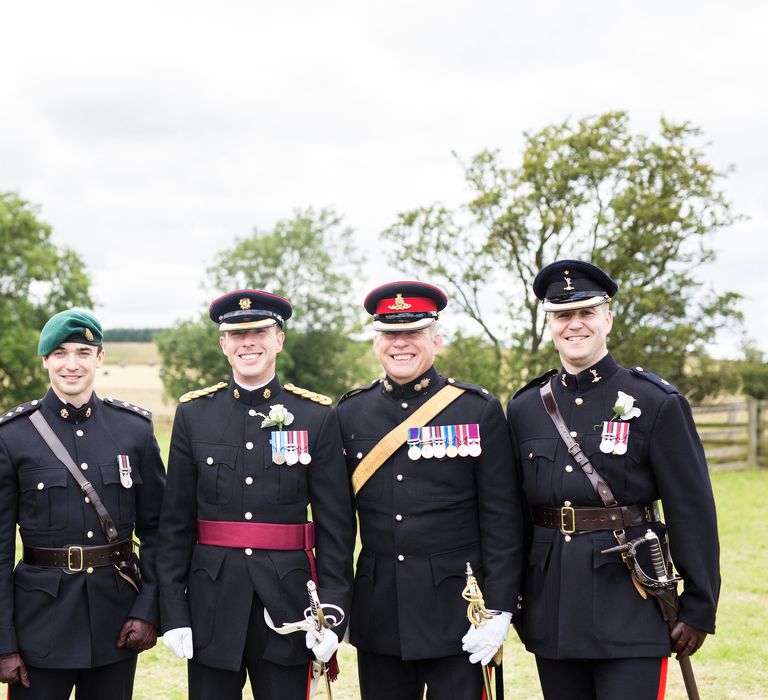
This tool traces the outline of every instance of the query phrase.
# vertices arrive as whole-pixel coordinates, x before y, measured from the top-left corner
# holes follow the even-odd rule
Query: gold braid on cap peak
[[[284,389],[303,398],[309,399],[322,405],[332,405],[333,402],[331,398],[325,395],[321,394],[296,386],[291,383],[283,385]]]
[[[188,402],[201,397],[212,394],[225,388],[229,385],[225,382],[220,382],[218,384],[200,389],[190,391],[182,395],[178,400],[182,403]]]

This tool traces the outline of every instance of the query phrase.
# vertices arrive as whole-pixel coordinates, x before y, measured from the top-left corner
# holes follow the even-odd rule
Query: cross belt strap
[[[565,443],[569,453],[578,464],[589,480],[593,488],[606,507],[615,506],[617,502],[608,484],[596,470],[577,442],[572,437],[560,412],[553,394],[550,381],[540,386],[540,394],[546,410],[561,437]]]
[[[36,411],[29,416],[30,421],[54,454],[67,469],[79,485],[96,511],[102,528],[108,541],[112,543],[117,540],[118,532],[110,515],[103,504],[98,494],[91,484],[83,475],[74,462],[64,446],[40,412]]]
[[[375,473],[384,462],[402,445],[407,441],[408,433],[408,428],[421,428],[466,391],[449,383],[405,420],[384,436],[371,450],[359,464],[352,475],[352,483],[355,496],[364,485]]]

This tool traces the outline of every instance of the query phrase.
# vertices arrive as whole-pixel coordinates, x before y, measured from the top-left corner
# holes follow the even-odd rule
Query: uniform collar
[[[437,386],[440,376],[433,366],[425,373],[415,380],[403,385],[398,384],[387,375],[382,382],[385,393],[395,398],[413,398],[426,395],[430,392]]]
[[[263,386],[251,391],[243,388],[233,379],[230,384],[228,391],[233,398],[239,402],[249,406],[257,406],[272,400],[279,394],[282,389],[279,379],[276,375],[270,382]]]
[[[78,408],[69,403],[64,403],[52,389],[49,389],[43,400],[43,404],[55,415],[60,419],[68,423],[76,425],[83,423],[92,418],[100,401],[94,391],[88,401],[82,406]]]
[[[591,367],[577,374],[571,374],[562,367],[556,381],[563,387],[568,390],[581,393],[589,390],[599,385],[610,377],[618,370],[619,366],[610,353],[609,353],[598,362]]]

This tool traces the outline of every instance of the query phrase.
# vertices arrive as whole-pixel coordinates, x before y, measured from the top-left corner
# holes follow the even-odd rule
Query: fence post
[[[760,431],[759,428],[759,422],[760,414],[758,406],[758,400],[749,396],[747,400],[748,418],[748,451],[747,460],[748,468],[757,468],[758,464],[758,451]]]

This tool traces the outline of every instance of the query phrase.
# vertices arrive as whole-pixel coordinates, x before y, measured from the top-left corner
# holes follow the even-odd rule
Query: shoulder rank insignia
[[[326,406],[332,405],[333,402],[331,398],[325,395],[314,392],[294,385],[290,383],[283,385],[284,389],[296,395]]]
[[[493,398],[493,395],[488,390],[477,385],[457,380],[452,377],[447,378],[447,383],[475,393],[487,399]]]
[[[38,409],[41,401],[36,399],[35,400],[19,405],[1,414],[0,415],[0,424],[8,422],[19,416],[26,415]]]
[[[220,382],[217,384],[204,388],[188,391],[179,398],[180,403],[184,403],[206,396],[211,395],[229,386],[227,382]]]
[[[679,393],[676,387],[666,380],[655,374],[646,370],[643,367],[638,366],[630,368],[630,370],[634,375],[645,379],[656,385],[667,393],[672,394]]]
[[[340,398],[338,402],[339,404],[351,397],[374,388],[375,387],[380,385],[385,380],[381,379],[377,379],[368,385],[351,389],[343,394]]]
[[[535,386],[539,386],[543,384],[553,376],[559,372],[555,369],[550,369],[530,381],[513,395],[513,399],[515,398],[530,388]]]
[[[109,397],[105,397],[103,401],[105,404],[113,407],[135,413],[151,421],[151,412],[138,406],[125,401],[123,401]]]

